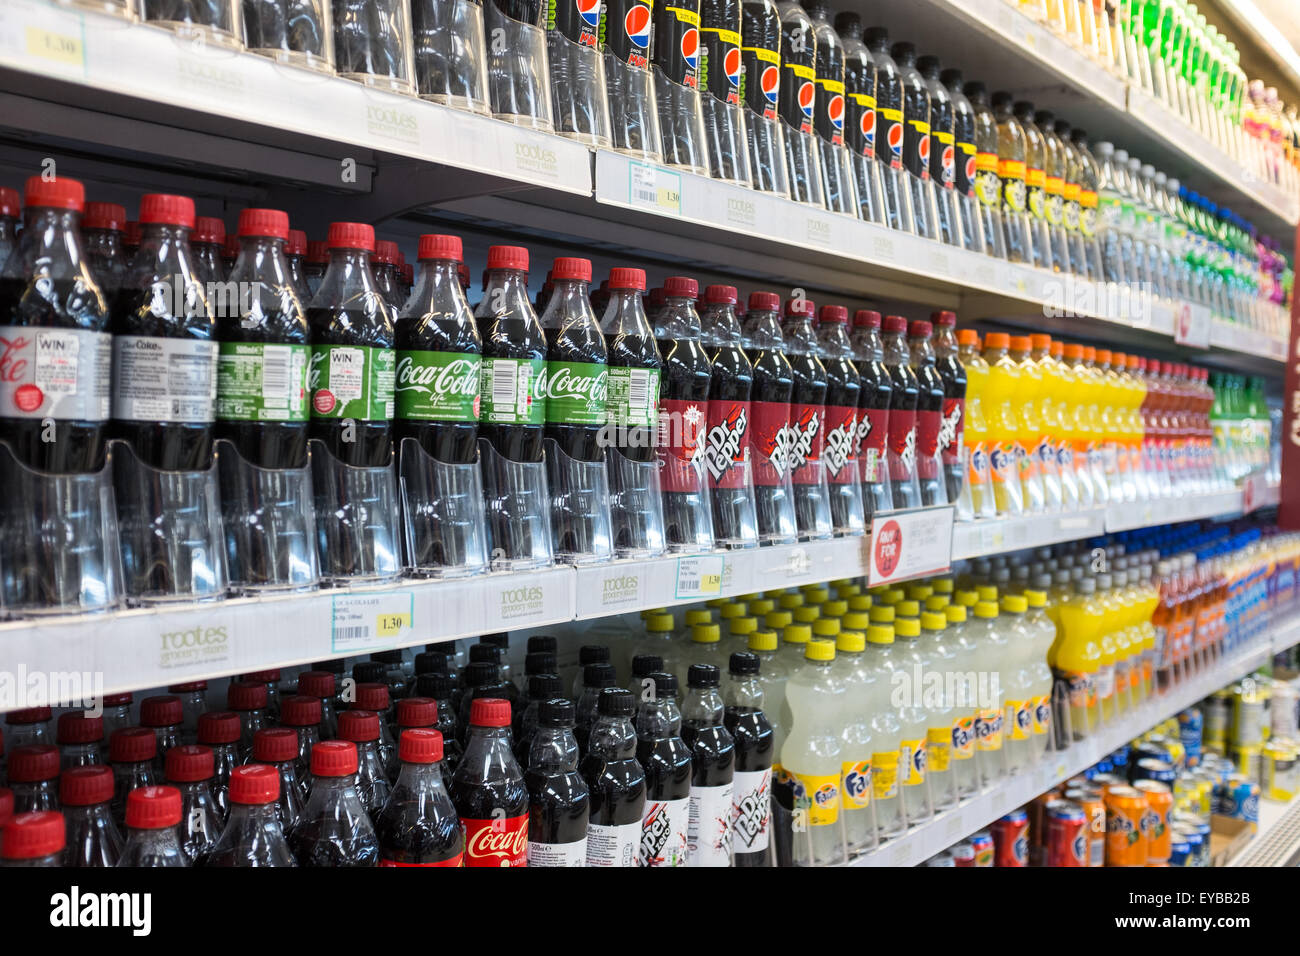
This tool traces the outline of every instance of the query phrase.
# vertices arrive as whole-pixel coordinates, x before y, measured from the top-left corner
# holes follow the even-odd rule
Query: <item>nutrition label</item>
[[[113,418],[126,421],[209,422],[213,420],[217,381],[216,370],[218,347],[215,342],[136,336],[115,336],[114,344]]]

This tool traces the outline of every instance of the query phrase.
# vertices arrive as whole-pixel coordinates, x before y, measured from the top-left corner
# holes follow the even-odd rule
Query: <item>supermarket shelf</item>
[[[1108,510],[1104,508],[1093,508],[1071,513],[1051,515],[1036,514],[1010,518],[964,522],[954,525],[952,552],[953,561],[1024,549],[1041,547],[1057,543],[1098,536],[1105,533]]]
[[[1239,489],[1193,496],[1109,505],[1106,510],[1106,532],[1115,532],[1153,525],[1234,515],[1243,511],[1243,492]]]
[[[1138,734],[1269,661],[1272,654],[1300,641],[1300,615],[1277,627],[1272,634],[1158,698],[1151,700],[1123,721],[1114,724],[1065,750],[1046,754],[1034,766],[967,799],[957,807],[936,815],[932,820],[909,830],[906,834],[850,861],[852,866],[914,866],[1020,806],[1051,787],[1077,775]]]
[[[1262,798],[1259,802],[1258,830],[1247,845],[1227,864],[1231,867],[1284,867],[1295,866],[1300,860],[1300,795],[1285,803]]]

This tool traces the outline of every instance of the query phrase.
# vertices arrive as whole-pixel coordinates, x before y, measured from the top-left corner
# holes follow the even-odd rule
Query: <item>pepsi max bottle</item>
[[[700,0],[700,35],[702,39],[702,56],[700,82],[712,175],[716,178],[749,186],[751,178],[741,110],[742,71],[741,32],[741,0]]]
[[[772,0],[745,0],[741,5],[741,98],[745,106],[753,185],[756,190],[788,195],[787,152],[779,136],[778,107],[782,71],[780,65],[781,37],[780,16]]]
[[[644,0],[605,0],[600,36],[604,57],[611,125],[612,145],[615,150],[656,162],[662,158],[657,111],[652,92],[650,69],[653,26],[652,6]],[[599,18],[599,4],[590,12]],[[588,0],[580,0],[585,7]]]
[[[701,77],[700,0],[676,0],[654,6],[654,37],[652,57],[656,73],[656,88],[664,164],[704,175],[709,175],[700,92]]]
[[[929,89],[917,69],[915,46],[907,41],[894,44],[890,51],[899,71],[904,120],[903,133],[903,164],[910,176],[908,185],[911,195],[915,228],[917,234],[933,239],[938,238],[931,172],[931,138]]]
[[[930,132],[929,163],[935,201],[936,231],[940,240],[951,245],[961,245],[961,238],[954,197],[956,177],[956,150],[953,129],[953,104],[947,90],[940,81],[940,63],[936,56],[923,56],[916,60],[917,70],[927,88],[930,107]]]
[[[846,11],[835,14],[834,25],[844,51],[844,139],[846,148],[852,158],[859,217],[874,222],[886,223],[879,166],[876,157],[877,112],[875,64],[862,38],[861,17],[856,13]]]
[[[779,88],[779,113],[785,124],[786,148],[791,196],[795,201],[820,207],[824,205],[821,164],[814,140],[816,105],[816,67],[817,39],[811,19],[800,5],[792,0],[783,0],[778,5],[781,21],[781,74]]]
[[[715,538],[723,546],[737,546],[753,540],[747,521],[749,438],[752,415],[751,396],[754,378],[753,366],[742,347],[741,327],[736,314],[737,290],[732,286],[713,285],[706,288],[704,296],[705,307],[702,316],[702,344],[712,355],[707,425],[703,439],[705,465],[709,482]]]
[[[825,206],[832,211],[856,215],[854,188],[844,149],[845,85],[844,48],[830,21],[830,6],[822,0],[807,0],[806,11],[812,22],[816,45],[815,74],[816,91],[814,128],[821,144],[823,183]]]
[[[886,221],[891,227],[911,231],[915,229],[912,216],[911,197],[903,178],[904,130],[903,91],[899,68],[889,54],[889,34],[885,27],[871,27],[865,31],[863,38],[876,70],[875,152],[882,169]]]

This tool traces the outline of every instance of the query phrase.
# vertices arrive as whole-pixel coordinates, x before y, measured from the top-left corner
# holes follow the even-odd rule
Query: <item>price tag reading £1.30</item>
[[[675,597],[679,599],[709,597],[720,594],[725,564],[725,556],[711,556],[685,557],[678,558]]]
[[[406,591],[337,595],[332,598],[332,651],[343,653],[352,653],[375,647],[393,646],[410,633],[413,627],[414,593]]]

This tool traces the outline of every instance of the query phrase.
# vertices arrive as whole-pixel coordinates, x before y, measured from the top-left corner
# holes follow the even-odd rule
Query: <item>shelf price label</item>
[[[713,556],[695,556],[678,558],[675,594],[676,599],[710,597],[720,595],[725,568],[725,557],[721,555]]]
[[[1174,337],[1177,344],[1189,347],[1205,349],[1209,348],[1212,324],[1210,311],[1206,307],[1184,302],[1175,309]]]
[[[649,164],[629,162],[629,201],[631,205],[663,214],[679,216],[681,212],[681,175]]]
[[[947,571],[950,565],[953,531],[953,506],[941,506],[889,513],[873,517],[868,580],[870,586]]]
[[[351,653],[378,646],[388,646],[398,642],[413,630],[414,616],[414,593],[409,591],[380,592],[336,595],[332,597],[331,651]]]

